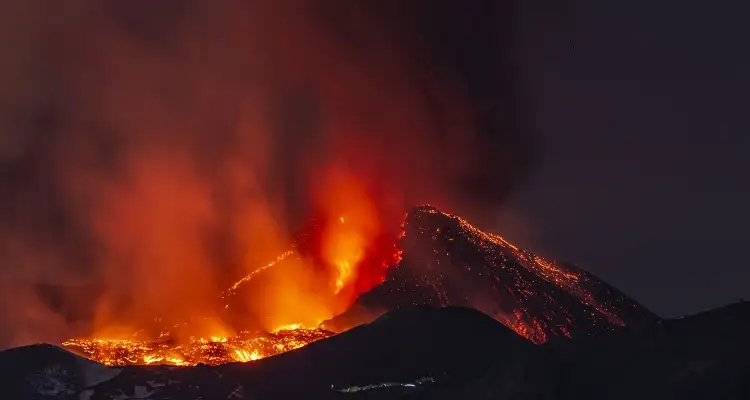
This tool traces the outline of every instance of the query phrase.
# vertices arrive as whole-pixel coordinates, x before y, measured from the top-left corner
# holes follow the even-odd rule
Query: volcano
[[[275,261],[255,270],[232,285],[222,296],[225,305],[223,320],[232,323],[237,333],[234,337],[191,337],[187,344],[169,341],[169,328],[155,341],[134,338],[126,340],[72,339],[62,345],[85,356],[109,365],[154,364],[195,365],[199,363],[218,365],[223,363],[252,361],[292,350],[371,321],[384,313],[414,306],[473,308],[493,318],[532,342],[539,344],[554,338],[570,338],[594,335],[631,324],[642,325],[657,321],[658,317],[616,289],[589,273],[572,265],[547,259],[518,248],[498,235],[483,232],[458,216],[442,212],[432,206],[420,206],[407,213],[398,235],[382,234],[374,237],[362,251],[348,289],[335,293],[348,307],[318,326],[298,325],[264,333],[250,326],[238,327],[237,316],[252,317],[252,311],[242,300],[269,285],[280,271],[287,276],[302,263],[315,269],[312,274],[326,274],[325,259],[321,254],[321,242],[329,222],[316,220],[297,233],[292,248],[279,256]]]
[[[641,305],[588,272],[567,263],[546,259],[519,248],[497,235],[481,231],[458,216],[444,213],[431,206],[421,206],[407,213],[398,247],[402,250],[402,258],[388,273],[384,281],[357,299],[348,311],[325,323],[326,328],[336,330],[364,322],[383,312],[416,305],[426,305],[438,307],[459,306],[475,308],[494,318],[535,343],[542,343],[553,337],[573,337],[583,335],[590,335],[630,324],[641,324],[655,321],[657,317]]]
[[[494,318],[535,343],[542,343],[553,337],[573,337],[581,335],[590,335],[630,324],[644,324],[657,320],[657,316],[618,290],[588,272],[573,265],[544,258],[518,248],[498,235],[484,232],[457,216],[443,212],[432,206],[419,206],[407,213],[396,242],[387,234],[377,238],[370,245],[358,268],[360,272],[355,285],[360,294],[346,311],[322,324],[325,329],[338,332],[369,321],[386,312],[413,306],[447,307],[454,306],[474,308]],[[315,221],[296,234],[294,250],[288,254],[313,260],[313,266],[324,262],[318,252],[323,224]],[[273,268],[284,268],[284,260]],[[236,284],[235,290],[243,290]]]
[[[359,266],[366,274],[353,278],[357,285],[375,284],[354,298],[346,311],[316,327],[292,326],[267,334],[241,332],[230,338],[197,339],[192,344],[99,341],[77,342],[90,346],[85,349],[62,345],[82,356],[111,365],[107,368],[51,346],[32,346],[0,352],[0,365],[12,398],[71,398],[109,399],[132,398],[351,398],[518,398],[686,398],[666,394],[705,393],[709,399],[718,391],[746,394],[749,365],[747,361],[747,303],[679,320],[664,320],[588,272],[567,263],[550,260],[521,249],[497,235],[484,232],[459,217],[426,205],[408,212],[397,239],[385,235],[364,252]],[[293,246],[275,261],[246,275],[222,295],[230,309],[243,292],[263,283],[266,275],[295,261],[315,259],[322,225],[315,222],[299,232]],[[155,366],[138,359],[149,356]],[[734,395],[721,398],[745,398]]]

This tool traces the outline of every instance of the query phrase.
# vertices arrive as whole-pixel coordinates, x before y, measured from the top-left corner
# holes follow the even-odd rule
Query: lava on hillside
[[[589,273],[572,265],[543,258],[518,248],[498,235],[483,232],[457,216],[444,213],[431,206],[423,206],[415,209],[406,216],[399,246],[403,252],[403,259],[391,270],[383,283],[359,297],[349,311],[323,324],[328,328],[335,330],[348,327],[351,321],[363,322],[363,318],[357,314],[375,310],[385,311],[413,305],[452,306],[466,306],[475,308],[493,317],[533,342],[543,343],[553,336],[570,337],[595,333],[634,322],[657,318],[653,314],[620,292]]]
[[[299,326],[281,327],[273,332],[261,333],[240,332],[239,334],[229,337],[190,338],[186,343],[176,343],[168,339],[161,341],[154,341],[147,339],[139,339],[136,335],[131,339],[71,339],[62,343],[63,347],[101,363],[110,366],[139,365],[157,365],[164,364],[180,366],[188,366],[200,364],[217,365],[234,362],[244,362],[253,361],[299,348],[314,341],[330,337],[333,333],[317,328],[311,329]]]
[[[124,337],[101,337],[70,339],[62,343],[64,348],[107,365],[153,365],[160,364],[187,366],[200,364],[215,365],[226,363],[254,361],[302,347],[312,342],[332,336],[334,333],[315,326],[324,319],[319,319],[312,325],[293,323],[263,331],[256,325],[247,325],[247,321],[256,320],[264,315],[253,315],[253,304],[247,304],[246,299],[251,295],[278,284],[277,277],[283,277],[288,291],[301,290],[319,294],[320,303],[289,305],[290,313],[308,307],[313,311],[302,314],[315,316],[320,309],[330,309],[331,305],[343,305],[336,313],[344,312],[357,297],[383,281],[388,270],[400,261],[401,252],[396,244],[395,235],[363,229],[363,214],[350,213],[334,218],[317,217],[295,235],[290,249],[282,253],[274,260],[239,279],[220,295],[224,308],[217,311],[219,322],[198,316],[191,321],[169,327],[161,326],[158,333],[147,334],[142,330]],[[302,265],[309,269],[307,276],[316,277],[310,281],[301,278],[297,282],[287,280]],[[195,335],[202,325],[209,325],[211,332],[217,332],[216,327],[224,327],[215,334]],[[175,332],[188,332],[188,338],[175,339]],[[317,288],[303,288],[311,283],[322,286]]]
[[[226,307],[242,307],[232,300],[242,291],[257,289],[257,285],[253,287],[254,280],[262,281],[264,271],[272,268],[279,270],[286,268],[289,262],[302,262],[321,273],[332,270],[336,272],[333,290],[334,294],[345,298],[345,310],[360,294],[365,293],[385,280],[388,271],[401,261],[402,252],[397,243],[397,234],[385,230],[364,236],[356,224],[351,224],[345,215],[334,218],[315,218],[295,234],[291,249],[281,254],[272,262],[246,275],[233,284],[222,296],[227,303]],[[328,251],[328,247],[335,247],[337,251]]]
[[[276,272],[286,276],[301,262],[323,274],[332,270],[339,272],[329,277],[329,290],[345,308],[335,317],[309,329],[298,324],[262,333],[245,329],[236,329],[237,334],[212,337],[191,336],[187,341],[174,342],[166,330],[157,341],[133,338],[125,340],[77,339],[66,341],[63,346],[107,365],[150,364],[156,363],[178,365],[212,364],[251,361],[295,349],[368,321],[383,312],[418,305],[443,307],[460,306],[475,308],[501,322],[531,342],[542,343],[551,338],[594,334],[635,322],[654,320],[656,316],[617,290],[585,271],[568,264],[543,258],[518,248],[498,235],[483,232],[458,216],[444,213],[431,206],[421,206],[407,214],[399,238],[383,233],[367,236],[370,242],[357,245],[355,258],[343,261],[351,262],[346,285],[338,285],[341,273],[333,258],[326,257],[325,243],[329,232],[337,230],[335,237],[347,237],[346,218],[316,220],[297,233],[291,249],[283,253],[274,261],[245,275],[221,295],[225,306],[223,322],[237,328],[242,321],[232,319],[252,311],[243,302],[243,291],[261,291]],[[304,304],[314,309],[321,304]],[[351,243],[348,238],[335,243]],[[292,308],[305,308],[296,303]],[[347,250],[340,254],[355,254]]]

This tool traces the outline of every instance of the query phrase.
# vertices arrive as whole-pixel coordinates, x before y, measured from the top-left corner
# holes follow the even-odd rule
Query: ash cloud
[[[402,212],[413,203],[432,202],[458,212],[475,213],[500,204],[531,167],[531,144],[520,122],[522,114],[515,95],[513,53],[515,12],[511,6],[483,0],[466,9],[454,1],[416,1],[400,6],[394,2],[262,1],[74,1],[64,2],[5,2],[0,11],[2,38],[0,77],[0,276],[4,287],[0,315],[0,346],[65,338],[83,321],[95,325],[117,320],[143,323],[146,315],[169,314],[176,320],[215,306],[215,296],[231,279],[252,266],[264,264],[286,247],[284,238],[312,212],[314,192],[327,170],[345,171],[367,184],[384,210]]]

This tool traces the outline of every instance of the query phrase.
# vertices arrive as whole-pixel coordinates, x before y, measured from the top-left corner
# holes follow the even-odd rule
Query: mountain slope
[[[535,400],[600,399],[745,399],[750,393],[750,303],[741,303],[677,320],[667,320],[637,329],[623,329],[592,337],[585,337],[535,346],[492,319],[473,310],[456,308],[410,308],[389,313],[373,322],[297,350],[255,362],[193,367],[157,367],[137,366],[110,368],[85,360],[54,346],[34,345],[0,352],[0,399],[77,399],[100,400],[147,399],[299,399],[471,399]]]
[[[120,368],[108,367],[83,359],[56,347],[47,345],[31,346],[0,352],[0,398],[85,398],[89,400],[141,399],[216,399],[247,398],[256,399],[341,398],[372,398],[370,393],[397,397],[410,392],[462,386],[477,378],[500,359],[515,360],[537,351],[537,347],[482,313],[472,309],[416,307],[389,313],[372,322],[336,336],[313,343],[303,348],[254,362],[192,367],[130,366]],[[346,393],[346,387],[406,383],[373,391]],[[78,376],[92,370],[100,371],[97,375],[107,377],[94,382],[66,378]],[[62,377],[71,382],[64,385],[57,383]],[[78,365],[79,358],[88,364],[84,368]],[[412,382],[423,382],[423,386]]]
[[[375,310],[390,310],[417,304],[437,306],[466,306],[475,308],[499,320],[523,336],[537,343],[542,343],[553,337],[572,337],[592,334],[629,324],[649,323],[656,320],[656,316],[634,301],[589,273],[574,266],[546,259],[519,249],[497,235],[482,232],[459,217],[441,212],[431,206],[422,206],[411,211],[406,217],[400,242],[403,258],[396,267],[390,270],[384,282],[359,297],[349,311],[325,324],[328,329],[336,329],[363,319]]]
[[[452,392],[444,392],[432,398],[443,399],[463,399],[468,398],[529,400],[550,399],[560,400],[615,399],[706,399],[744,399],[750,397],[750,343],[746,340],[750,333],[750,301],[731,305],[679,319],[662,321],[645,329],[628,329],[593,338],[585,338],[542,346],[545,350],[525,360],[511,373],[502,365],[497,366],[469,385]]]
[[[234,284],[224,295],[223,320],[236,328],[234,337],[216,338],[192,337],[188,343],[171,340],[121,340],[117,341],[78,339],[63,342],[66,348],[109,365],[151,364],[169,362],[176,365],[215,364],[256,359],[284,352],[370,321],[384,312],[420,305],[436,307],[459,306],[477,309],[509,327],[522,336],[536,343],[542,343],[554,338],[569,338],[592,335],[627,325],[647,325],[657,320],[655,316],[620,292],[585,271],[570,265],[545,259],[519,249],[498,236],[480,231],[459,217],[443,213],[432,207],[422,206],[408,213],[402,225],[402,235],[397,244],[392,234],[372,237],[365,247],[349,292],[333,293],[329,262],[321,251],[328,226],[320,222],[309,224],[296,235],[293,247],[274,262],[251,273]],[[251,322],[260,319],[268,306],[263,295],[269,287],[294,292],[301,289],[331,295],[344,312],[323,324],[322,329],[293,328],[285,333],[262,334]],[[302,302],[298,296],[297,301],[282,303],[303,317],[318,304]],[[334,222],[334,227],[347,227],[342,217]],[[321,279],[308,279],[317,274]]]

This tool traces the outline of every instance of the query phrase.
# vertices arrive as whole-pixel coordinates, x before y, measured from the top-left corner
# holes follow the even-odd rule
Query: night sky
[[[525,46],[525,95],[529,98],[540,155],[531,179],[515,193],[509,207],[494,229],[543,254],[575,262],[614,285],[662,316],[680,316],[750,297],[747,249],[750,245],[747,174],[750,169],[750,124],[747,119],[750,61],[746,43],[750,30],[744,19],[750,9],[745,1],[723,1],[718,3],[580,0],[552,41],[533,35],[536,23],[543,19],[538,12],[530,18]]]

